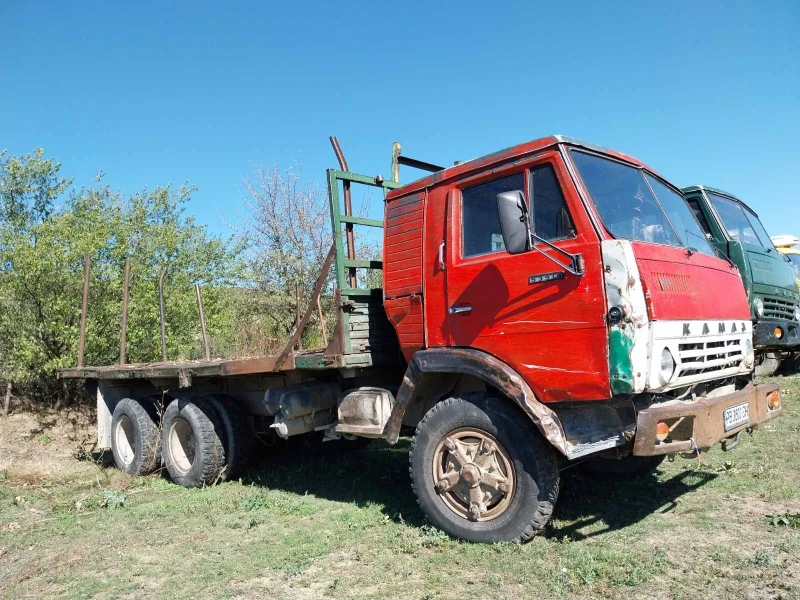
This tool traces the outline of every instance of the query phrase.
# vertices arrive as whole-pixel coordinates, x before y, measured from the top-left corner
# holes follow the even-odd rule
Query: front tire
[[[781,363],[781,359],[768,357],[767,355],[763,354],[756,357],[755,376],[760,377],[768,377],[773,375],[778,369]]]
[[[454,537],[473,542],[525,542],[543,529],[550,518],[558,496],[559,475],[555,456],[552,449],[524,414],[505,399],[485,393],[471,393],[441,401],[427,413],[417,427],[410,454],[410,473],[413,487],[420,506],[432,524]]]
[[[178,398],[168,405],[164,413],[162,424],[162,435],[161,440],[163,460],[172,480],[176,483],[185,487],[199,487],[215,483],[220,479],[225,466],[225,453],[222,438],[223,428],[212,406],[202,398]]]

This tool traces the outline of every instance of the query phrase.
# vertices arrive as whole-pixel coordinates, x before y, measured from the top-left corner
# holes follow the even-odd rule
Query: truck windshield
[[[607,229],[615,237],[679,247],[689,247],[715,257],[715,252],[707,240],[691,210],[682,196],[652,175],[634,167],[585,152],[571,151],[572,157]]]
[[[800,255],[794,254],[786,254],[795,271],[797,278],[800,279]]]
[[[768,249],[774,248],[769,236],[755,214],[737,201],[722,196],[712,192],[706,191],[708,196],[719,215],[730,237],[734,240],[759,246]]]
[[[789,261],[792,265],[794,267],[794,271],[798,279],[800,279],[800,254],[784,254],[785,257],[789,259]]]

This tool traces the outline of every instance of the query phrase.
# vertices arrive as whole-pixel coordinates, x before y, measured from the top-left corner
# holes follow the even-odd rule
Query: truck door
[[[450,346],[478,348],[502,359],[525,378],[542,401],[604,399],[610,397],[604,291],[599,240],[558,152],[551,152],[524,165],[496,170],[460,181],[451,193],[448,237],[449,245],[445,295],[448,342]],[[513,256],[505,251],[496,206],[496,194],[513,190],[523,190],[536,234],[568,252],[584,254],[586,273],[583,277],[570,274],[536,250]]]

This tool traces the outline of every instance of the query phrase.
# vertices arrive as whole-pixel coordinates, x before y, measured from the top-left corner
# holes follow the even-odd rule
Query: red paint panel
[[[422,300],[421,296],[415,295],[385,300],[384,305],[388,319],[395,327],[404,357],[410,361],[415,352],[423,348],[424,344]]]
[[[650,319],[657,320],[723,319],[750,319],[750,311],[742,282],[738,270],[725,260],[699,253],[688,254],[685,249],[637,242],[632,244],[642,280]]]
[[[503,251],[476,257],[462,258],[461,239],[460,191],[456,183],[452,188],[448,223],[446,271],[438,275],[434,241],[426,242],[426,322],[428,346],[441,345],[476,348],[487,352],[504,361],[521,375],[543,402],[608,399],[610,394],[607,350],[608,346],[602,263],[598,238],[559,155],[550,153],[501,172],[492,173],[490,177],[501,177],[548,161],[553,165],[578,234],[575,238],[554,242],[568,252],[583,254],[587,273],[581,277],[564,273],[563,279],[531,284],[530,276],[563,271],[548,258],[535,251],[513,256]],[[436,296],[445,306],[435,310],[432,299],[434,281],[442,285]],[[472,306],[471,312],[446,316],[447,308]],[[427,221],[429,229],[437,227],[430,212]],[[447,322],[444,328],[432,315]]]
[[[417,218],[412,222],[400,223],[394,223],[387,228],[387,233],[391,236],[400,236],[403,234],[421,231],[421,214],[419,215],[413,215]]]
[[[391,233],[391,237],[392,245],[389,249],[389,253],[397,252],[405,250],[415,249],[419,249],[421,233],[415,230],[411,232],[397,233]],[[388,237],[389,232],[387,231],[384,235]]]
[[[423,260],[424,305],[425,347],[446,346],[448,342],[447,329],[446,271],[441,267],[438,258],[440,245],[445,243],[444,255],[448,257],[450,241],[446,243],[448,223],[449,187],[440,186],[429,190],[426,198],[424,226],[425,230]]]
[[[384,296],[389,299],[405,295],[422,294],[422,234],[424,198],[423,194],[416,194],[389,201],[386,208],[384,239]],[[389,311],[387,303],[387,315]]]

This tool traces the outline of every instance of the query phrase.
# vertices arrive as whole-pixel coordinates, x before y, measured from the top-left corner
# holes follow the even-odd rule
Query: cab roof
[[[634,157],[594,144],[563,135],[552,135],[523,143],[440,170],[410,183],[387,194],[387,200],[442,183],[446,181],[482,171],[494,166],[507,162],[512,159],[521,159],[551,147],[565,145],[583,148],[618,159],[638,167],[645,168],[654,173],[649,167]]]
[[[758,216],[757,212],[750,207],[749,205],[733,194],[714,187],[702,185],[695,185],[681,188],[681,192],[685,194],[700,191],[706,191],[721,195],[740,203],[751,212],[757,216]]]

